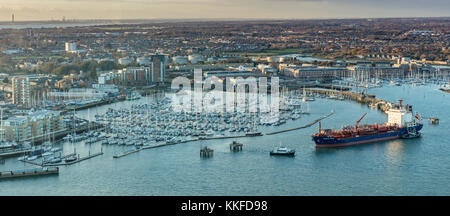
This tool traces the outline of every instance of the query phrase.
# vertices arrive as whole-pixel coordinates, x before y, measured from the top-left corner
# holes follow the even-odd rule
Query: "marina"
[[[282,196],[450,196],[450,116],[447,111],[450,106],[450,19],[447,15],[450,1],[413,2],[321,1],[218,1],[214,0],[176,1],[55,1],[29,2],[3,1],[0,25],[0,196],[150,196],[158,202],[148,202],[142,206],[153,211],[160,208],[167,214],[220,214],[224,212],[269,214],[282,210],[302,211],[298,205],[289,205]],[[226,203],[195,200],[188,196],[218,196]],[[268,200],[224,199],[237,196],[276,197]],[[176,196],[180,200],[175,202],[157,196]],[[314,201],[319,204],[338,204]]]
[[[292,165],[284,164],[293,169],[295,165],[304,172],[311,172],[306,164],[311,163],[317,168],[314,164],[316,159],[331,157],[330,152],[319,150],[315,150],[310,135],[317,131],[317,125],[319,121],[324,125],[335,126],[339,127],[338,122],[349,122],[344,116],[356,118],[360,117],[344,110],[363,114],[367,112],[367,122],[382,122],[387,117],[380,110],[372,109],[364,103],[360,103],[356,100],[350,99],[341,100],[325,97],[316,92],[307,93],[309,98],[316,98],[302,103],[303,90],[285,94],[291,99],[298,98],[300,106],[295,109],[296,103],[285,101],[293,107],[284,111],[279,122],[265,124],[258,120],[264,117],[255,114],[239,115],[213,115],[181,113],[172,116],[164,110],[169,107],[169,101],[161,97],[145,96],[140,99],[102,106],[95,109],[77,111],[76,116],[90,121],[83,132],[67,135],[67,138],[53,145],[62,149],[61,162],[52,164],[42,163],[43,159],[21,161],[20,166],[15,158],[6,158],[3,167],[10,167],[10,170],[44,166],[53,167],[60,167],[64,172],[52,181],[59,181],[70,177],[75,170],[82,169],[91,170],[85,166],[102,167],[112,172],[113,166],[118,166],[120,171],[126,173],[129,168],[135,172],[143,166],[158,170],[172,166],[177,161],[193,165],[195,167],[199,166],[193,156],[198,154],[199,149],[209,146],[214,148],[214,153],[204,153],[205,158],[215,158],[202,163],[229,163],[232,157],[248,162],[255,161],[264,164],[276,160],[282,160],[282,156],[266,161],[274,143],[279,143],[280,138],[285,143],[289,143],[285,148],[296,149],[296,155]],[[422,131],[423,136],[419,139],[403,139],[362,146],[368,153],[362,153],[361,157],[373,153],[370,149],[382,146],[389,147],[401,145],[405,148],[410,145],[402,142],[418,143],[429,139],[431,121]],[[423,104],[401,91],[402,96],[385,97],[381,87],[368,91],[387,101],[394,101],[400,97],[415,105],[415,110],[422,110]],[[245,149],[241,148],[240,153],[230,157],[233,151],[230,139],[234,139],[238,143],[246,143]],[[426,94],[441,92],[426,86],[411,87],[391,86],[386,89],[395,88],[403,89],[414,88],[427,89]],[[439,116],[440,112],[429,110],[423,116]],[[142,194],[128,187],[128,194]],[[361,148],[349,148],[344,156]],[[260,132],[262,136],[249,136],[253,131]],[[93,128],[93,124],[101,124],[105,127]],[[292,118],[297,109],[300,117]],[[73,161],[66,162],[65,158],[75,157]],[[184,172],[186,178],[196,178]],[[441,118],[441,125],[446,123],[445,118]],[[90,152],[102,152],[89,156]],[[163,178],[164,174],[158,173],[159,178]],[[195,123],[198,120],[207,124]],[[166,165],[156,162],[165,161]],[[79,155],[88,155],[78,159]],[[328,110],[331,105],[334,111]],[[183,131],[183,127],[191,129]],[[305,164],[300,166],[297,161]],[[224,189],[221,194],[227,194]],[[225,125],[224,130],[219,127]],[[99,182],[94,184],[105,184]],[[432,130],[441,128],[437,127]]]

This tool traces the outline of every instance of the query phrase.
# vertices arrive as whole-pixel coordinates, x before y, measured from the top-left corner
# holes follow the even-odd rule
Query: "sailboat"
[[[254,118],[253,123],[252,131],[247,132],[246,135],[247,136],[252,136],[250,137],[258,136],[262,136],[262,133],[257,131],[256,123],[256,119],[255,121],[256,118]]]

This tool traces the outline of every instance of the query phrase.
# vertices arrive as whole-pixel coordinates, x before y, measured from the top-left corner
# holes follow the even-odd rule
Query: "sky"
[[[450,0],[0,0],[0,21],[10,21],[13,13],[16,21],[44,20],[72,19],[196,19],[201,18],[226,19],[230,18],[245,19],[309,19],[338,18],[363,18],[386,17],[450,17]]]

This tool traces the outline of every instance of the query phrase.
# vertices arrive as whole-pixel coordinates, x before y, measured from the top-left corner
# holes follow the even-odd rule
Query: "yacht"
[[[74,155],[72,156],[71,156],[65,159],[66,164],[67,163],[76,161],[78,158]]]
[[[132,92],[132,93],[127,95],[126,99],[130,101],[133,100],[137,100],[141,98],[141,95],[137,92]]]

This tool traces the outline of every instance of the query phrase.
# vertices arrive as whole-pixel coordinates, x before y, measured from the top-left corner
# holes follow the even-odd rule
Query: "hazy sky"
[[[141,19],[164,18],[342,18],[365,17],[412,17],[435,16],[450,16],[450,0],[0,0],[0,21],[10,21],[13,12],[17,21],[26,20],[41,20],[60,19],[64,16],[68,19]]]

